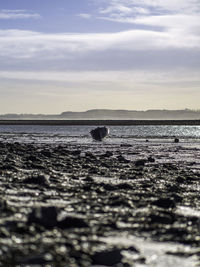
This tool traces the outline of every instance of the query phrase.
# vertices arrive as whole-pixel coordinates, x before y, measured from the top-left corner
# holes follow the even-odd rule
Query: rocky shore
[[[63,267],[114,266],[118,267],[141,266],[174,266],[179,263],[183,266],[196,266],[200,261],[200,173],[198,168],[193,168],[196,162],[177,162],[170,158],[165,162],[160,162],[156,155],[152,154],[151,150],[143,156],[140,152],[142,147],[133,147],[124,145],[112,147],[99,145],[90,146],[39,144],[0,143],[0,266],[30,266]],[[158,147],[157,151],[165,157],[170,153]],[[182,149],[177,146],[176,153]],[[194,152],[199,156],[199,150]]]

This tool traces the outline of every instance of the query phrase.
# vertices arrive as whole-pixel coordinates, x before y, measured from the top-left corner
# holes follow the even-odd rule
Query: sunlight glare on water
[[[25,125],[5,125],[7,126],[0,125],[0,141],[15,142],[25,142],[54,143],[70,142],[81,143],[90,143],[91,141],[90,131],[97,126],[41,126],[33,125],[35,126]],[[200,126],[158,126],[150,125],[148,126],[111,126],[109,138],[106,139],[108,143],[117,143],[121,141],[130,142],[130,139],[137,138],[172,138],[176,137],[186,139],[200,139]]]

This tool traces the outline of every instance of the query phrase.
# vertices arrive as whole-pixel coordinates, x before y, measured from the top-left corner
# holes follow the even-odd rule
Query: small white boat
[[[108,137],[109,132],[109,128],[105,127],[98,127],[90,131],[90,133],[93,139],[97,141],[102,141],[107,135]]]

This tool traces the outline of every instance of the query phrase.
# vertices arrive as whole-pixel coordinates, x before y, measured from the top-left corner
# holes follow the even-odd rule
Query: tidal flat
[[[157,266],[161,267],[174,266],[191,267],[200,265],[200,149],[195,147],[184,147],[180,144],[162,145],[158,143],[152,146],[151,142],[138,145],[114,144],[102,144],[98,143],[77,145],[69,144],[50,144],[18,143],[0,142],[0,266],[23,266],[70,267],[107,266],[126,267]]]

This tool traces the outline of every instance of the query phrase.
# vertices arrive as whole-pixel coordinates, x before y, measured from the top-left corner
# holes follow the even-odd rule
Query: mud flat
[[[170,151],[158,146],[155,154],[146,144],[143,148],[129,145],[104,145],[96,143],[77,146],[72,144],[64,145],[40,144],[0,143],[0,266],[56,266],[63,267],[114,266],[118,267],[141,266],[191,266],[196,266],[200,261],[200,192],[199,149],[192,148],[186,151],[194,155],[194,160],[187,161],[183,160],[176,161],[171,156]],[[173,153],[183,155],[183,149],[178,145],[174,148]],[[167,161],[160,161],[161,155]]]

